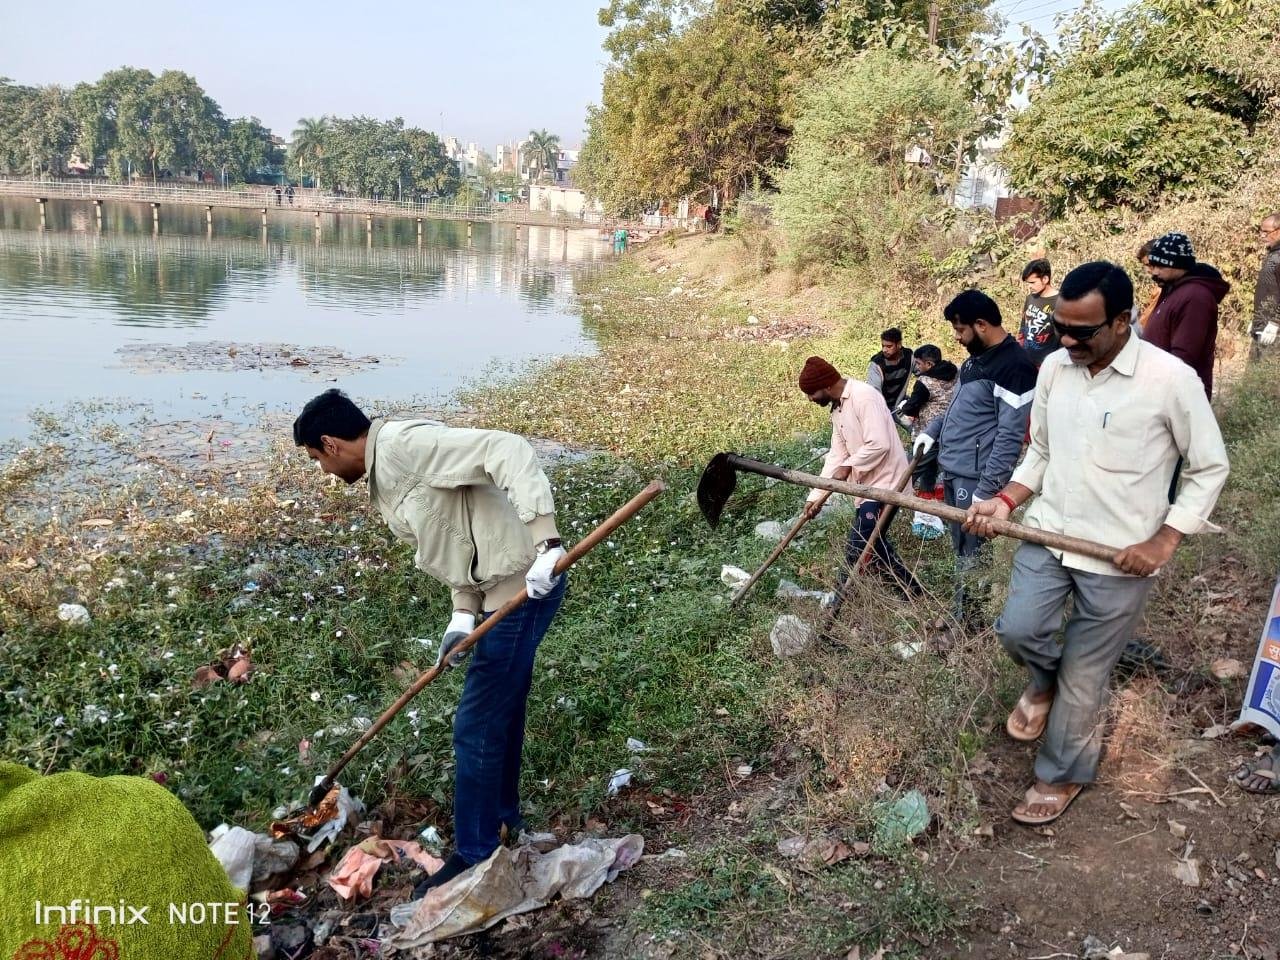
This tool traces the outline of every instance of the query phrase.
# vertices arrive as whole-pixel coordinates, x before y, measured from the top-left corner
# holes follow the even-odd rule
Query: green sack
[[[170,793],[149,779],[121,776],[97,778],[72,771],[43,777],[15,763],[0,763],[0,960],[253,960],[251,925],[243,905],[230,912],[224,904],[244,904],[244,893],[232,887],[221,866],[208,850],[204,834],[185,807]]]

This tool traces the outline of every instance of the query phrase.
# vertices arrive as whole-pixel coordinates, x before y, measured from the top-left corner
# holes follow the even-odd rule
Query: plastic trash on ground
[[[746,581],[750,579],[750,574],[746,571],[738,567],[731,565],[723,565],[720,577],[722,583],[728,586],[736,588],[742,586]]]
[[[487,929],[507,917],[537,909],[558,896],[565,900],[587,898],[640,860],[644,849],[643,837],[633,834],[617,839],[588,839],[541,854],[527,845],[514,849],[501,847],[487,860],[441,886],[433,889],[422,899],[391,908],[391,922],[400,929],[387,942],[398,950],[411,950],[452,937]]]
[[[83,605],[70,603],[60,603],[57,610],[57,616],[60,621],[73,626],[80,626],[89,624],[91,620],[89,612]]]
[[[362,803],[351,795],[346,788],[335,784],[314,810],[306,810],[291,818],[276,821],[271,826],[271,836],[278,838],[296,836],[308,841],[307,852],[312,853],[324,843],[337,837],[352,818],[360,815],[364,808]],[[317,786],[324,778],[318,775],[315,781]]]
[[[925,644],[921,641],[912,641],[910,642],[901,641],[893,643],[893,650],[901,659],[906,660],[914,658],[925,650]]]
[[[876,839],[883,845],[899,844],[910,840],[922,833],[928,827],[931,817],[925,797],[917,790],[911,790],[895,801],[881,807],[877,813],[877,822],[875,830]]]
[[[754,529],[756,536],[766,540],[775,542],[779,541],[786,535],[787,529],[783,524],[777,521],[768,520],[758,523]]]
[[[605,793],[609,796],[614,796],[624,787],[630,784],[632,777],[632,771],[625,768],[620,768],[614,772],[610,780]]]
[[[275,874],[290,870],[299,860],[299,847],[290,840],[278,840],[266,834],[255,834],[243,828],[222,824],[210,834],[210,851],[223,866],[233,885],[247,892],[252,884],[260,882]]]
[[[780,581],[774,596],[779,599],[816,599],[824,606],[833,601],[835,596],[834,592],[827,592],[802,588],[797,584],[783,577]]]
[[[814,631],[812,626],[794,615],[784,614],[778,618],[770,634],[770,640],[773,651],[778,656],[784,658],[795,656],[805,651],[811,645],[814,638]]]
[[[440,869],[444,865],[442,860],[425,852],[418,843],[378,838],[371,838],[349,849],[327,880],[330,887],[344,900],[350,900],[360,897],[367,898],[371,896],[373,879],[384,864],[406,859],[414,861],[430,874]]]

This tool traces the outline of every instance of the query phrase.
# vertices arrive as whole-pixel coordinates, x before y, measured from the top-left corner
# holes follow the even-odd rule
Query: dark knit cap
[[[976,289],[970,289],[964,291],[954,298],[944,309],[944,316],[948,323],[973,326],[980,320],[997,327],[1002,326],[1002,317],[998,306],[992,298]]]
[[[1158,238],[1153,242],[1147,257],[1150,264],[1175,269],[1190,270],[1196,262],[1193,246],[1185,234],[1178,232],[1170,232]]]
[[[799,388],[807,394],[832,386],[840,380],[840,375],[836,368],[823,358],[812,356],[807,359],[799,377]]]

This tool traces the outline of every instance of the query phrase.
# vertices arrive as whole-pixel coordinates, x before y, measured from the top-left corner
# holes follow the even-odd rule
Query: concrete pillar
[[[212,205],[206,205],[206,223],[210,226],[212,226]]]
[[[40,227],[44,228],[46,224],[46,206],[48,201],[47,198],[37,198],[37,202],[39,210],[40,220]]]
[[[420,240],[423,233],[423,218],[419,217],[416,220],[416,225],[417,235]]]
[[[267,218],[268,208],[264,207],[261,210],[261,224],[264,229],[267,225]]]
[[[467,223],[467,236],[469,240],[472,236],[473,232],[473,224],[470,220]]]
[[[368,234],[372,232],[372,214],[366,214],[366,230]]]
[[[95,217],[100,226],[102,219],[102,200],[93,200],[95,212]]]
[[[158,233],[160,232],[160,207],[162,205],[158,202],[152,202],[151,206],[153,218],[153,232]]]

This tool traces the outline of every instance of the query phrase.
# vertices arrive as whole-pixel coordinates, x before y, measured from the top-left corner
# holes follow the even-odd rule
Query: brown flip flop
[[[1036,740],[1043,734],[1053,703],[1053,699],[1043,703],[1032,702],[1024,691],[1006,722],[1006,731],[1012,739],[1022,742],[1031,742]],[[1025,730],[1015,726],[1015,718],[1020,710],[1029,723]]]
[[[1025,813],[1020,814],[1017,806],[1011,814],[1013,820],[1024,825],[1037,826],[1053,822],[1063,814],[1083,789],[1086,784],[1067,784],[1047,793],[1040,792],[1034,783],[1027,791],[1020,807],[1028,807],[1034,805],[1055,805],[1055,810],[1051,814],[1035,817]]]

